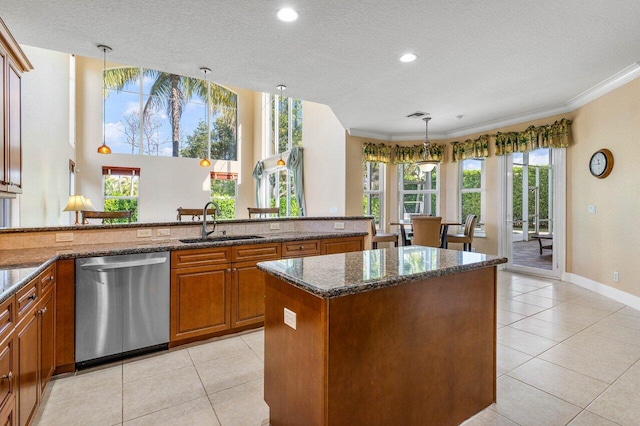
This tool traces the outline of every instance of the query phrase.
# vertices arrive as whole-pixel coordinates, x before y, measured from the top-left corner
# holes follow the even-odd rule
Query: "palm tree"
[[[127,67],[107,69],[104,74],[104,83],[105,89],[121,90],[128,84],[136,81],[140,78],[150,78],[153,82],[143,109],[143,119],[149,117],[151,112],[165,107],[172,127],[172,156],[179,157],[180,133],[180,120],[182,113],[183,107],[195,94],[206,102],[207,96],[207,88],[204,80],[143,68]],[[231,108],[222,108],[223,116],[229,115],[229,110],[236,107],[236,99],[233,93],[213,83],[209,83],[210,111],[217,111],[221,106]]]

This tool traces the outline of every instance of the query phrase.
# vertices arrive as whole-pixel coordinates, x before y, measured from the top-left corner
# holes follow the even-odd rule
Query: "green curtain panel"
[[[424,159],[437,162],[442,163],[444,159],[444,153],[445,145],[436,145],[431,143],[428,149],[424,145],[404,146],[395,145],[393,161],[396,164],[405,164],[414,163],[418,161],[422,161]]]
[[[257,162],[252,175],[257,181],[256,190],[256,207],[262,207],[260,203],[260,195],[262,182],[262,178],[264,173],[264,164],[261,160]]]
[[[301,216],[306,216],[306,209],[304,193],[303,178],[303,149],[297,146],[292,148],[286,165],[287,169],[293,172],[295,194],[300,210]]]

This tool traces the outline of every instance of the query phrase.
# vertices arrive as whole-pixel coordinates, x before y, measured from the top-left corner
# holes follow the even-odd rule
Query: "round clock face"
[[[590,171],[592,175],[599,178],[603,178],[607,177],[610,173],[613,167],[613,157],[610,151],[606,149],[601,149],[593,154],[590,160],[589,167]]]

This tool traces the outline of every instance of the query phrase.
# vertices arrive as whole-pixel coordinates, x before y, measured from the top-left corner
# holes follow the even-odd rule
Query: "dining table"
[[[399,226],[402,240],[402,245],[404,246],[411,245],[411,241],[408,236],[407,227],[412,227],[412,221],[409,219],[401,219],[401,220],[390,222],[390,225],[395,226]],[[447,237],[449,226],[458,225],[462,225],[460,221],[452,220],[444,220],[441,222],[440,243],[440,248],[447,248]]]

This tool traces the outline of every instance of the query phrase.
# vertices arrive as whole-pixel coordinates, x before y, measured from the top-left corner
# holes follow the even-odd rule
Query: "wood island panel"
[[[496,344],[496,274],[495,267],[488,267],[327,299],[317,297],[268,274],[265,325],[265,400],[270,408],[270,421],[273,426],[296,424],[296,419],[304,418],[308,425],[398,424],[409,425],[457,425],[495,402]],[[284,307],[297,313],[297,331],[284,325]]]
[[[67,259],[56,261],[56,291],[55,296],[56,300],[55,335],[55,344],[56,348],[55,359],[56,369],[54,374],[58,374],[75,371],[75,263],[73,259]]]

